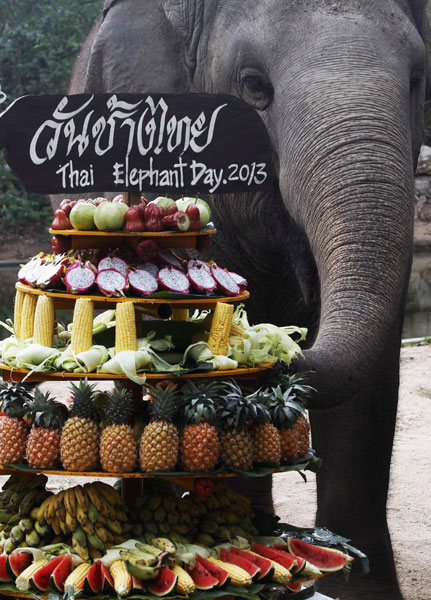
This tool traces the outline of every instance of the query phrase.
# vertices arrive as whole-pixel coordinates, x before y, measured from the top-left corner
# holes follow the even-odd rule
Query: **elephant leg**
[[[386,518],[386,505],[392,448],[396,417],[398,382],[398,361],[392,370],[388,368],[380,374],[378,383],[367,385],[367,392],[359,398],[353,398],[346,405],[328,411],[312,412],[311,416],[313,445],[323,460],[323,466],[317,476],[318,507],[316,521],[318,526],[325,527],[352,540],[352,544],[367,554],[370,561],[370,574],[364,577],[358,568],[354,569],[350,582],[346,584],[342,579],[329,578],[320,586],[332,596],[337,593],[345,600],[373,599],[398,600],[402,598],[398,585],[389,533]]]
[[[253,508],[264,512],[270,513],[274,513],[272,493],[272,476],[264,476],[266,477],[248,478],[233,478],[229,480],[229,486],[234,490],[247,496],[251,501]]]

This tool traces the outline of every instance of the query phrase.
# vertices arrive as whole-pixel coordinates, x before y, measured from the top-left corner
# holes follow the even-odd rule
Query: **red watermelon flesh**
[[[104,594],[115,595],[114,581],[107,567],[101,562],[101,592]]]
[[[220,587],[226,585],[230,582],[230,578],[229,574],[226,570],[210,561],[197,554],[196,557],[196,561],[200,563],[211,575],[217,579]]]
[[[241,568],[247,572],[251,577],[254,582],[260,579],[260,569],[257,565],[242,557],[231,552],[229,552],[225,549],[221,547],[219,557],[220,555],[220,560],[233,564]]]
[[[255,552],[280,564],[290,571],[297,567],[297,563],[295,557],[288,553],[271,548],[254,542],[252,545],[252,550]]]
[[[141,592],[142,590],[146,590],[146,586],[142,580],[134,576],[132,576],[132,593],[135,592]]]
[[[234,546],[231,546],[230,551],[232,553],[248,560],[260,568],[260,575],[259,580],[268,579],[272,577],[274,570],[271,560],[261,556],[248,551],[240,549]]]
[[[60,593],[64,593],[64,584],[68,576],[72,572],[73,566],[73,562],[71,556],[68,554],[62,554],[63,560],[57,565],[53,571],[50,576],[50,587],[54,590]]]
[[[0,581],[7,581],[14,580],[32,563],[33,559],[32,554],[23,552],[18,552],[20,553],[10,554],[7,558],[5,564],[3,564],[3,556],[6,555],[1,555],[0,559],[1,563],[0,569],[1,577],[3,577],[4,572],[5,568],[10,579],[4,579],[0,578]]]
[[[97,561],[93,563],[85,578],[83,589],[84,595],[96,595],[101,592],[102,587],[101,572],[101,561]]]
[[[297,575],[303,571],[306,565],[307,561],[301,557],[295,555],[290,552],[288,546],[285,544],[276,544],[272,546],[274,549],[289,553],[291,555],[295,558],[298,564],[297,568],[295,569],[294,574]]]
[[[289,583],[291,584],[286,584],[287,589],[292,592],[300,592],[301,590],[301,584],[299,583]]]
[[[165,566],[163,566],[160,570],[158,577],[156,579],[147,581],[147,585],[149,592],[157,596],[164,596],[170,594],[175,588],[177,583],[178,577],[172,570]]]
[[[319,569],[323,572],[332,572],[337,571],[343,568],[345,564],[353,560],[351,557],[337,550],[310,544],[303,541],[292,538],[288,538],[288,546],[291,553],[304,559]]]
[[[9,574],[7,567],[7,563],[8,555],[4,554],[3,554],[1,555],[0,556],[0,582],[8,582],[12,581],[12,577]]]
[[[34,573],[31,578],[30,581],[33,586],[40,591],[48,591],[50,583],[50,577],[56,567],[60,564],[63,559],[63,555],[61,555],[51,560],[45,565],[43,566]]]
[[[192,578],[195,584],[197,590],[210,590],[218,586],[219,582],[217,578],[212,576],[208,571],[200,562],[196,562],[195,568],[191,569],[187,569],[189,574]]]

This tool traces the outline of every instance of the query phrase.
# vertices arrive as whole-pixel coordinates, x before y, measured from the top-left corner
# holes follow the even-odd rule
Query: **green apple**
[[[89,202],[80,202],[74,205],[70,212],[69,217],[72,227],[78,230],[91,230],[95,228],[94,216],[96,208],[95,205]]]
[[[129,207],[127,204],[119,203],[115,203],[108,201],[104,201],[96,207],[94,215],[94,221],[98,230],[107,231],[122,230],[124,223],[125,214]]]
[[[211,211],[210,207],[207,202],[200,198],[185,197],[177,200],[176,203],[179,211],[185,212],[186,208],[191,204],[197,204],[200,214],[200,220],[203,228],[210,222],[211,218]]]
[[[162,207],[165,211],[170,206],[175,204],[175,202],[173,199],[166,197],[157,197],[152,203]]]

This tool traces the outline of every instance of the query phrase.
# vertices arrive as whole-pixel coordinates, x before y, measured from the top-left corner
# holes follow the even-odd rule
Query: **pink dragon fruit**
[[[198,259],[190,259],[187,264],[187,268],[188,270],[191,268],[195,267],[199,267],[206,270],[209,273],[211,273],[211,266],[207,263]]]
[[[153,274],[156,278],[159,270],[159,267],[153,263],[149,262],[136,266],[137,271],[138,270],[143,270]]]
[[[96,282],[102,294],[106,296],[124,296],[124,292],[126,291],[128,286],[126,277],[119,271],[115,269],[107,269],[98,272]]]
[[[65,255],[57,255],[53,262],[45,263],[44,268],[41,273],[35,284],[37,288],[45,289],[50,288],[55,288],[59,286],[66,267],[69,260]]]
[[[248,284],[247,280],[242,276],[235,272],[229,272],[230,275],[238,285],[240,289],[240,291],[244,291],[247,288]]]
[[[35,288],[38,278],[42,276],[45,271],[47,265],[45,256],[40,258],[40,259],[35,261],[31,268],[27,269],[25,273],[25,283]]]
[[[113,269],[122,273],[126,278],[127,274],[128,268],[126,261],[121,258],[117,256],[107,256],[104,258],[102,258],[98,264],[98,272],[106,270],[110,270]]]
[[[232,296],[238,295],[240,293],[240,289],[238,285],[228,271],[219,267],[214,263],[211,267],[211,273],[215,280],[217,284],[218,289],[222,292]]]
[[[93,266],[89,262],[83,263],[78,261],[69,266],[67,269],[63,280],[68,291],[73,294],[84,294],[93,286],[96,280],[96,273]]]
[[[183,271],[184,269],[183,265],[184,261],[178,257],[175,253],[168,249],[160,249],[158,252],[157,259],[162,268],[166,266],[175,268]]]
[[[165,289],[169,291],[187,294],[189,292],[189,288],[190,284],[188,277],[181,271],[172,267],[166,267],[159,270],[157,278],[161,286]]]
[[[144,295],[149,295],[157,291],[158,287],[158,282],[156,276],[147,270],[143,269],[139,269],[135,270],[130,270],[128,274],[128,280],[131,287],[137,292]]]
[[[41,253],[31,258],[26,264],[22,265],[18,273],[17,277],[19,281],[25,284],[29,284],[29,280],[33,280],[35,276],[34,272],[41,267],[44,263],[43,258],[45,255]],[[37,276],[35,280],[37,282]]]
[[[188,271],[187,275],[193,287],[194,288],[205,293],[209,293],[213,291],[217,286],[217,284],[211,273],[207,268],[206,264],[200,261],[189,261],[188,266]]]

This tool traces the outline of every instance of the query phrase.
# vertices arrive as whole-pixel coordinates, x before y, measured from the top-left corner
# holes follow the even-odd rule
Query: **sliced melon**
[[[23,552],[13,553],[6,557],[6,562],[4,563],[3,557],[7,555],[0,555],[0,581],[6,581],[15,580],[33,561],[33,555]],[[10,579],[3,579],[4,573],[5,568]]]
[[[98,559],[91,567],[85,577],[83,589],[84,595],[95,595],[99,594],[102,590],[102,586],[101,567],[102,564]]]
[[[196,557],[196,561],[200,563],[211,575],[217,579],[220,587],[224,586],[229,584],[230,580],[229,574],[226,570],[212,562],[204,558],[197,554]]]
[[[186,567],[189,574],[192,578],[195,584],[197,590],[210,590],[214,588],[219,586],[219,582],[217,578],[213,576],[209,572],[201,563],[197,561],[195,566],[192,570]]]
[[[8,558],[8,554],[1,554],[0,557],[0,582],[11,582],[12,578],[7,567]]]
[[[297,562],[294,556],[290,554],[283,551],[276,550],[260,544],[254,542],[252,545],[252,550],[257,553],[276,562],[280,564],[290,571],[293,572],[297,567]]]
[[[248,560],[260,568],[260,574],[259,581],[266,580],[270,580],[274,572],[274,568],[271,560],[259,555],[257,555],[249,551],[241,549],[231,545],[230,552],[244,558]]]
[[[53,572],[58,565],[63,561],[63,556],[61,555],[52,559],[46,564],[40,568],[31,576],[30,581],[31,585],[35,588],[40,591],[48,591],[50,586],[50,577]]]
[[[63,559],[55,568],[50,577],[50,588],[57,592],[62,594],[64,591],[64,584],[68,576],[73,570],[73,562],[71,556],[68,554],[63,554]]]
[[[287,544],[277,544],[273,545],[274,550],[279,550],[288,553],[294,557],[298,563],[296,568],[293,572],[295,576],[296,576],[301,573],[304,569],[306,565],[307,561],[304,559],[298,556],[294,555],[289,552],[289,549]]]
[[[114,581],[107,567],[102,563],[101,566],[101,593],[109,595],[115,595]]]
[[[221,548],[219,553],[220,559],[225,562],[230,563],[237,566],[241,568],[249,574],[254,582],[260,579],[260,568],[249,560],[234,553],[230,552],[223,548]]]
[[[177,583],[178,577],[172,570],[165,566],[162,566],[160,570],[159,574],[157,578],[153,580],[148,580],[146,583],[149,592],[157,596],[163,596],[168,595],[173,592],[175,588]]]
[[[288,546],[291,553],[304,559],[316,567],[323,572],[334,572],[342,569],[345,565],[353,560],[349,555],[335,549],[323,547],[317,545],[313,545],[294,538],[288,538]]]

